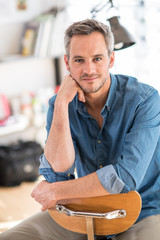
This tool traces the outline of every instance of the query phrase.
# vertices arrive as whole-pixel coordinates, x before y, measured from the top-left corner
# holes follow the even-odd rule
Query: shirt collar
[[[108,97],[106,101],[105,105],[108,109],[109,111],[111,109],[112,103],[115,97],[116,87],[117,89],[117,84],[116,77],[112,74],[110,72],[111,82],[111,83],[109,91]]]

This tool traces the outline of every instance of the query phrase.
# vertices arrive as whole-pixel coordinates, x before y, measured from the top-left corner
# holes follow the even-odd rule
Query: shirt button
[[[101,142],[99,139],[98,141],[99,145]]]

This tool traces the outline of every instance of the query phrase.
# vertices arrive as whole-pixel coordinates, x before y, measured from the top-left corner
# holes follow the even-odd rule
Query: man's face
[[[107,87],[107,91],[109,86],[107,85],[109,81],[110,76],[109,75],[109,68],[113,67],[114,59],[114,54],[113,52],[109,58],[108,54],[108,50],[105,42],[104,37],[100,32],[94,32],[90,35],[83,35],[73,36],[70,43],[70,55],[69,59],[65,55],[65,61],[67,68],[70,72],[71,76],[74,78],[81,88],[85,93],[94,93],[99,91],[99,90]]]

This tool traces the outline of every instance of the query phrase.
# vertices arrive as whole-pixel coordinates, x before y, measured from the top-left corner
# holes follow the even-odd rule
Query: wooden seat
[[[76,199],[71,199],[60,202],[56,205],[56,209],[49,209],[49,212],[53,219],[61,226],[71,231],[86,234],[88,235],[88,240],[94,239],[94,235],[108,235],[117,234],[125,231],[135,223],[140,213],[141,207],[141,197],[136,191],[132,191],[128,193],[107,195],[105,196],[88,198]]]

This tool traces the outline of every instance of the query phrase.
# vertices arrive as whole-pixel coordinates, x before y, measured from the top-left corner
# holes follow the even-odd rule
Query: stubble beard
[[[102,79],[99,85],[99,86],[96,87],[92,89],[91,86],[89,89],[89,87],[87,88],[83,87],[79,82],[79,81],[78,81],[71,75],[72,77],[77,83],[84,93],[95,93],[97,92],[102,88],[105,83],[107,79],[106,77],[102,77]],[[88,74],[85,74],[80,77],[80,82],[81,80],[82,79],[85,77],[86,77],[90,76]],[[97,77],[101,78],[101,75],[96,75]],[[92,77],[95,76],[94,74],[92,75],[91,73],[90,77],[91,75]],[[71,74],[70,66],[69,69],[69,70]]]
[[[83,87],[80,83],[79,85],[81,89],[82,89],[84,93],[95,93],[99,91],[104,85],[107,79],[106,78],[102,78],[102,79],[99,85],[94,87],[90,86],[92,87]]]

